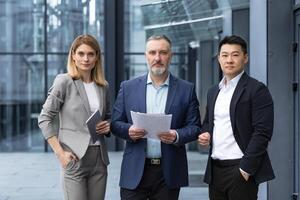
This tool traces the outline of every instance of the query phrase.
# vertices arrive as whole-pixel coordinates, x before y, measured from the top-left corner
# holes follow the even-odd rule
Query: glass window
[[[0,114],[0,128],[1,132],[0,143],[0,151],[23,151],[32,150],[41,145],[42,141],[43,141],[37,127],[37,115],[40,111],[41,105],[41,101],[44,97],[44,71],[43,62],[40,62],[42,55],[34,54],[28,54],[20,55],[15,54],[11,55],[0,55],[0,69],[2,72],[0,75]]]
[[[73,1],[53,1],[48,0],[48,5],[47,9],[48,13],[48,20],[47,29],[48,39],[47,43],[48,47],[48,52],[55,52],[68,51],[69,48],[74,38],[80,34],[87,33],[92,35],[96,37],[102,47],[104,40],[103,34],[104,36],[103,4],[103,0],[93,0],[85,1],[81,0]]]
[[[0,2],[0,22],[1,26],[0,33],[0,52],[43,52],[43,34],[44,30],[43,19],[43,5],[38,0],[36,4],[31,0],[18,1],[4,0]]]

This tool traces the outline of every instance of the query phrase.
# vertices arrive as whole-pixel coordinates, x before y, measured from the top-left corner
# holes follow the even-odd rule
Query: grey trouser
[[[62,181],[64,193],[65,200],[104,200],[107,180],[107,166],[103,162],[101,155],[100,146],[90,146],[87,151],[83,158],[78,161],[72,161],[67,165],[66,169],[62,169]]]

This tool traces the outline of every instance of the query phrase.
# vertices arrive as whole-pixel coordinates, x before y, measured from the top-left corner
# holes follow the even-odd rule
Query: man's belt
[[[160,165],[161,163],[161,159],[159,158],[146,158],[146,164],[155,165]]]

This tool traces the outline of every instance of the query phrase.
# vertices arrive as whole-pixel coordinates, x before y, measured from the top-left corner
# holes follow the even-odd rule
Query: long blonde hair
[[[72,56],[80,45],[84,44],[89,46],[96,51],[97,61],[96,59],[95,66],[91,72],[91,79],[97,84],[101,86],[105,86],[109,83],[105,80],[102,63],[101,50],[97,40],[92,36],[87,34],[83,34],[85,35],[79,35],[73,42],[69,51],[67,66],[67,70],[69,75],[74,79],[81,79],[81,75],[72,57]]]

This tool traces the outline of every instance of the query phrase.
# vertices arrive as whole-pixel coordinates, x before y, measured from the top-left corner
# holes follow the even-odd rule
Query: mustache
[[[151,66],[158,65],[163,65],[163,63],[159,62],[155,62],[154,64],[153,62]]]

